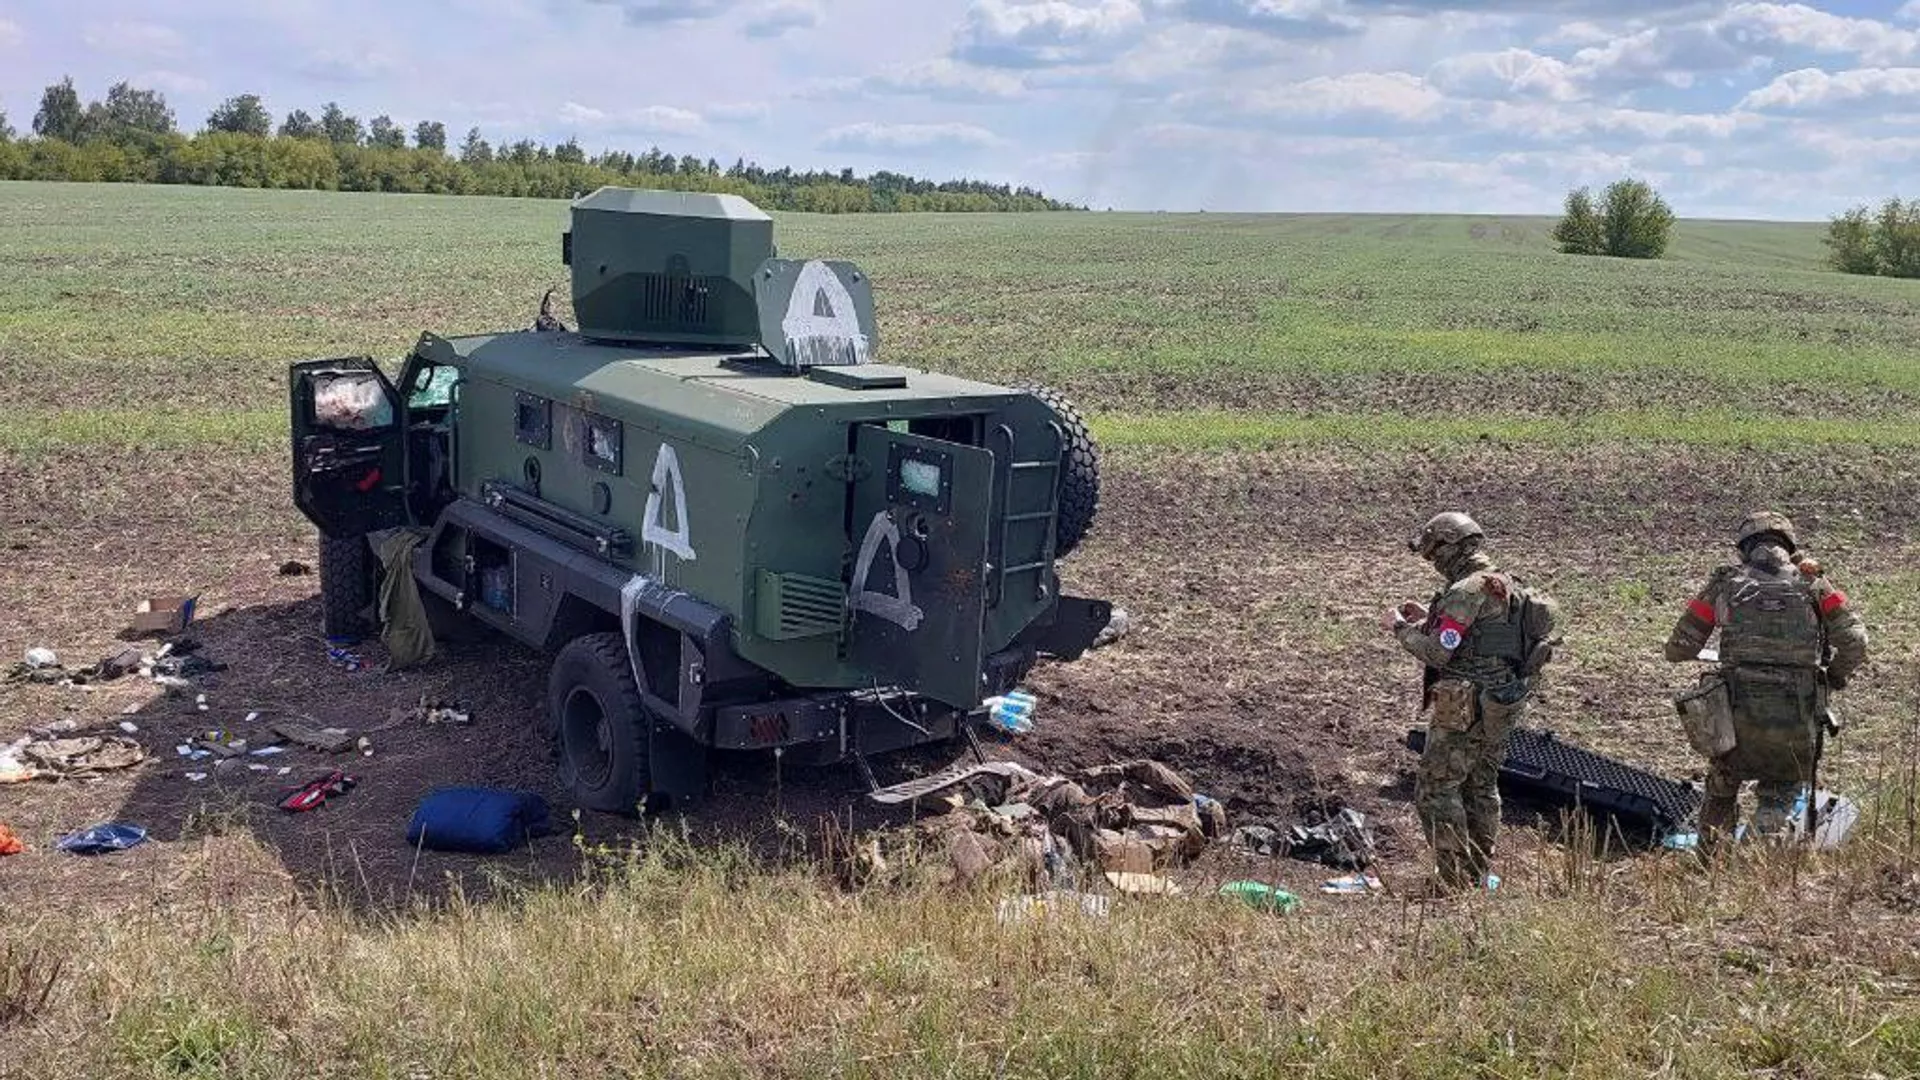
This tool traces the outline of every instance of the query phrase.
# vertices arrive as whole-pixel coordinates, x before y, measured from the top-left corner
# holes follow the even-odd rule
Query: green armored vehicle
[[[414,530],[409,567],[421,593],[527,644],[554,652],[547,703],[561,773],[584,807],[630,813],[704,791],[710,751],[776,750],[798,763],[865,762],[866,755],[965,736],[1043,655],[1076,659],[1109,621],[1107,602],[1061,595],[1055,566],[1086,534],[1098,502],[1096,449],[1076,411],[1050,393],[1021,391],[879,362],[871,286],[849,262],[776,258],[770,217],[736,196],[603,188],[573,202],[560,250],[570,273],[577,329],[565,329],[546,309],[527,331],[445,338],[423,333],[394,385],[370,357],[301,362],[290,370],[294,502],[321,531],[323,607],[330,637],[359,634],[381,573],[366,537],[398,527]]]

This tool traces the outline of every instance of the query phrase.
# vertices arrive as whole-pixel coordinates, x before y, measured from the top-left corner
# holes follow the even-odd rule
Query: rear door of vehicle
[[[293,500],[298,508],[326,535],[343,538],[407,523],[404,415],[398,393],[370,357],[311,361],[293,366],[290,373]]]
[[[870,425],[856,427],[851,530],[856,556],[849,592],[849,659],[883,684],[913,690],[958,707],[974,707],[982,701],[983,620],[993,483],[993,455],[987,450]]]

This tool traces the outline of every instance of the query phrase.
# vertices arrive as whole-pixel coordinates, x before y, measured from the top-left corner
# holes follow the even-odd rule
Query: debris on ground
[[[329,797],[343,795],[357,785],[358,779],[338,770],[334,770],[326,775],[292,790],[281,799],[279,806],[290,812],[306,812],[324,804]]]
[[[147,831],[139,826],[122,822],[109,822],[98,824],[61,838],[55,845],[59,850],[81,855],[92,855],[126,850],[147,840]]]
[[[988,698],[984,704],[989,708],[989,718],[996,727],[1013,734],[1023,734],[1032,730],[1038,702],[1034,695],[1020,690],[1013,690],[1004,695],[998,695]]]
[[[354,737],[349,729],[335,728],[321,728],[292,721],[283,720],[269,724],[269,731],[286,740],[308,748],[329,753],[340,753],[355,746]]]
[[[1166,878],[1155,875],[1133,872],[1107,871],[1103,877],[1119,892],[1131,895],[1181,895],[1183,891],[1176,883]]]
[[[1349,806],[1329,814],[1316,808],[1308,811],[1309,822],[1293,825],[1285,838],[1285,853],[1295,858],[1319,862],[1342,869],[1360,869],[1372,864],[1376,856],[1376,842],[1363,814]]]
[[[0,856],[19,854],[25,850],[25,844],[6,823],[0,822]]]
[[[295,576],[312,574],[312,569],[307,563],[297,560],[287,560],[280,565],[278,573],[282,576]]]
[[[1098,649],[1114,643],[1127,635],[1131,628],[1131,619],[1124,608],[1114,607],[1111,612],[1108,624],[1099,631],[1089,646],[1090,649]]]
[[[548,804],[541,796],[530,792],[478,787],[439,788],[425,796],[417,807],[406,832],[408,845],[433,849],[488,854],[506,853],[533,837],[548,835],[553,831]]]
[[[0,749],[0,780],[45,778],[58,780],[90,778],[99,773],[127,768],[146,760],[146,752],[138,742],[120,735],[29,737]]]
[[[1075,864],[1085,864],[1092,872],[1150,876],[1185,864],[1226,832],[1225,811],[1215,801],[1197,797],[1184,777],[1160,762],[1145,759],[1084,769],[1069,775],[1042,775],[1010,761],[961,766],[871,793],[870,798],[887,805],[914,799],[932,808],[933,816],[917,821],[915,828],[947,856],[950,879],[964,885],[1000,866],[1016,866],[1038,887],[1075,883]]]
[[[1296,910],[1300,903],[1298,897],[1283,889],[1259,881],[1236,881],[1222,885],[1219,895],[1238,899],[1257,909],[1286,913]]]
[[[1057,914],[1076,914],[1093,917],[1103,917],[1109,914],[1111,900],[1107,897],[1061,889],[1034,895],[1024,895],[1005,898],[1000,902],[997,913],[998,921],[1003,924],[1022,922],[1037,917],[1045,917]]]
[[[360,671],[365,665],[364,660],[356,653],[342,645],[330,644],[327,653],[329,663],[350,673]]]
[[[395,708],[390,712],[389,721],[395,724],[407,722],[435,725],[467,725],[472,723],[471,710],[463,703],[432,699],[423,695],[416,706],[410,709]]]
[[[1383,886],[1381,880],[1372,874],[1358,873],[1327,880],[1320,887],[1322,892],[1331,894],[1344,895],[1364,894],[1380,890]]]
[[[136,635],[162,634],[166,635],[177,634],[185,630],[192,622],[198,597],[192,596],[161,596],[144,599],[136,606],[129,628]]]
[[[53,650],[41,646],[26,650],[23,661],[14,664],[7,671],[5,682],[26,682],[44,684],[56,684],[69,680],[70,676],[61,665],[57,655]]]
[[[1231,835],[1231,842],[1235,845],[1243,848],[1252,853],[1264,856],[1277,856],[1283,852],[1285,841],[1277,830],[1263,824],[1248,824],[1234,829]]]

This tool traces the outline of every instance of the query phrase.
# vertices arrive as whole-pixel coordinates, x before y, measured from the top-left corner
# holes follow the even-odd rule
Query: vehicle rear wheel
[[[319,574],[324,634],[331,640],[352,643],[362,640],[371,629],[366,613],[375,600],[375,577],[372,571],[374,559],[365,537],[335,538],[322,533],[319,538]]]
[[[1073,404],[1057,391],[1037,386],[1029,391],[1053,409],[1060,419],[1066,442],[1058,491],[1059,505],[1056,535],[1056,557],[1065,557],[1078,546],[1090,528],[1098,509],[1100,483],[1098,446],[1084,418]]]
[[[560,778],[584,808],[636,816],[658,806],[649,793],[648,727],[650,720],[634,677],[624,637],[616,632],[586,634],[568,643],[556,657],[550,675],[548,703],[550,721],[554,735]]]

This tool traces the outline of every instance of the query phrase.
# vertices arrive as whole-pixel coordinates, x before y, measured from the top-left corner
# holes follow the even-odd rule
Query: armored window
[[[515,428],[516,438],[519,442],[542,449],[549,449],[551,444],[551,402],[544,398],[524,393],[516,393]]]
[[[422,409],[447,405],[451,402],[453,385],[459,380],[461,372],[459,368],[447,365],[435,365],[421,368],[415,380],[408,403],[409,409]]]
[[[592,467],[619,475],[622,470],[622,426],[619,421],[589,414],[582,414],[582,438],[579,444],[583,463]]]

